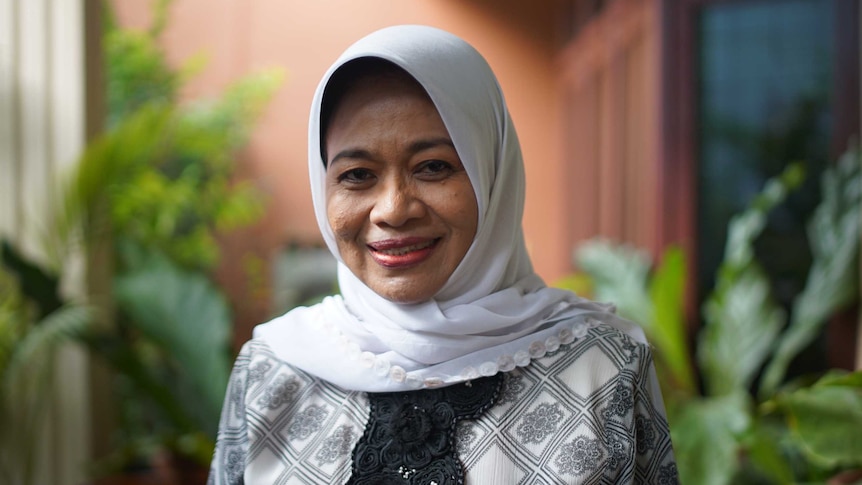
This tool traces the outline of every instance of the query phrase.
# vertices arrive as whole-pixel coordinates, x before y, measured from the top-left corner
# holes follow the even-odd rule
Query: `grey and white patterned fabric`
[[[655,376],[649,347],[606,325],[591,328],[586,336],[505,375],[503,391],[496,404],[477,420],[458,423],[455,446],[469,485],[549,484],[678,484],[677,474],[667,425]],[[279,360],[266,343],[253,339],[244,346],[237,359],[226,397],[209,482],[214,485],[259,484],[343,484],[351,475],[351,451],[363,433],[369,414],[368,398],[364,392],[348,392],[294,368]]]

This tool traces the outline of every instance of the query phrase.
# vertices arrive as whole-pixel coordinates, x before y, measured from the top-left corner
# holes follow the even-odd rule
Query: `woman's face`
[[[379,76],[360,80],[343,96],[332,117],[325,136],[327,163],[326,186],[327,216],[344,263],[367,286],[386,299],[401,303],[418,303],[432,298],[445,284],[471,245],[477,230],[478,210],[472,185],[437,110],[422,88],[411,80],[396,76]]]

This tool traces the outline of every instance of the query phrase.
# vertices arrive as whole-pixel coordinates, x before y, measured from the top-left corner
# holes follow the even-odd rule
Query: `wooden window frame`
[[[697,20],[702,8],[713,5],[750,2],[753,0],[661,0],[660,22],[662,124],[661,154],[663,188],[660,193],[662,220],[660,226],[662,244],[675,243],[685,250],[689,269],[688,282],[691,288],[696,288],[697,260],[697,164],[698,132],[697,87],[700,83],[697,59]],[[833,103],[834,122],[829,155],[832,161],[847,149],[847,140],[860,138],[860,47],[859,43],[860,9],[858,0],[833,0],[835,4],[835,66],[833,92],[841,94],[840,101]],[[855,366],[858,307],[832,319],[827,328],[830,366],[849,369]],[[702,297],[693,290],[688,300],[687,314],[690,322],[698,321],[697,303]],[[755,0],[764,3],[776,2],[781,0]]]

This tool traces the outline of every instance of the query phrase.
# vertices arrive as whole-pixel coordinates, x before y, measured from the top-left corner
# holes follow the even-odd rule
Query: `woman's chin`
[[[417,275],[412,277],[405,277],[393,278],[386,282],[366,283],[369,288],[380,296],[394,303],[407,305],[418,304],[431,300],[438,291],[442,285],[435,285],[426,277]]]

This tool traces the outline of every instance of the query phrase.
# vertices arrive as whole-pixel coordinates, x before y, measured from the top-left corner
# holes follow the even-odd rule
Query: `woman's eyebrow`
[[[373,158],[370,152],[364,149],[356,148],[351,148],[343,150],[337,154],[331,159],[327,165],[330,166],[341,159],[358,159],[369,160],[373,159]]]
[[[414,142],[409,146],[409,151],[412,153],[416,153],[428,149],[437,147],[441,145],[445,145],[450,147],[455,148],[453,143],[450,138],[444,137],[438,137],[440,138],[435,138],[423,140],[418,140]]]
[[[437,137],[439,138],[424,139],[415,141],[408,146],[409,153],[416,153],[443,145],[455,148],[453,142],[448,137]],[[341,159],[349,159],[374,160],[375,158],[370,151],[360,148],[348,148],[337,153],[326,165],[330,166]]]

